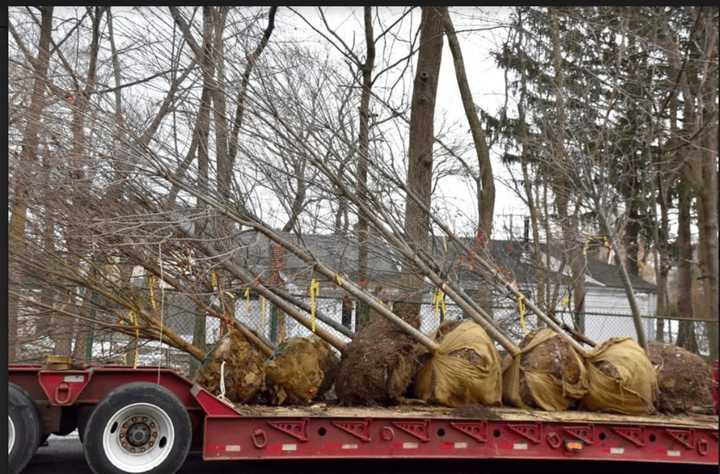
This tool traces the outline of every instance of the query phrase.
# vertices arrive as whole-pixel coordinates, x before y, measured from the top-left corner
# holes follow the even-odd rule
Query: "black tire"
[[[78,436],[81,442],[84,442],[85,428],[86,430],[87,423],[95,407],[93,404],[89,406],[82,406],[78,408],[77,421]]]
[[[114,464],[105,453],[104,438],[105,429],[119,411],[132,405],[141,403],[151,405],[164,411],[172,426],[174,434],[172,443],[164,445],[161,449],[168,449],[169,453],[157,466],[140,472],[154,474],[171,474],[177,472],[182,466],[188,454],[192,439],[192,427],[190,418],[186,410],[178,398],[168,390],[161,386],[144,382],[138,382],[124,385],[110,392],[95,408],[87,421],[83,436],[85,458],[92,471],[97,474],[122,474],[129,472]],[[108,448],[118,450],[119,443]],[[160,441],[156,448],[162,447]]]
[[[9,473],[17,474],[23,471],[35,453],[40,442],[41,436],[41,424],[36,405],[25,390],[16,385],[11,383],[8,388],[8,408],[9,426],[11,422],[15,433],[14,443],[9,451],[8,457]]]

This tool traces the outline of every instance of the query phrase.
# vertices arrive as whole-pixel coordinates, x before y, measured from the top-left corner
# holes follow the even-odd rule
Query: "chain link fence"
[[[81,327],[85,324],[85,358],[92,363],[134,365],[137,344],[137,364],[142,365],[158,365],[174,368],[187,375],[191,373],[192,357],[186,353],[155,340],[137,339],[131,334],[123,334],[104,326],[116,317],[109,313],[96,312],[93,316],[95,323],[75,323],[76,341]],[[235,316],[238,321],[269,341],[275,343],[294,336],[309,336],[313,332],[290,317],[277,310],[266,300],[254,297],[249,299],[240,299],[235,301]],[[699,354],[708,357],[710,350],[711,326],[717,327],[718,321],[680,319],[645,316],[642,319],[647,339],[676,344],[682,332],[693,337]],[[23,363],[42,362],[46,356],[53,353],[52,323],[40,324],[49,314],[21,308],[19,316],[20,339],[18,361]],[[587,312],[580,322],[567,312],[556,312],[555,317],[571,327],[579,328],[591,340],[600,342],[612,337],[635,336],[635,328],[631,315],[608,312]],[[165,291],[162,304],[163,327],[192,344],[195,333],[202,332],[202,320],[198,325],[199,314],[191,297],[172,291]],[[521,320],[517,306],[495,306],[490,311],[499,325],[514,342],[519,343],[527,332],[540,327],[537,316],[529,312]],[[461,308],[448,301],[443,305],[425,301],[420,306],[421,330],[426,334],[432,333],[443,320],[459,320],[465,317]],[[353,333],[356,329],[356,306],[346,299],[319,297],[315,301],[318,312],[349,328]],[[206,345],[209,349],[221,336],[222,329],[219,319],[205,315],[204,329]],[[316,324],[346,341],[350,339],[318,319]],[[309,304],[311,300],[305,295],[294,295]],[[43,328],[49,331],[45,334],[37,332]],[[387,302],[391,309],[393,302]]]

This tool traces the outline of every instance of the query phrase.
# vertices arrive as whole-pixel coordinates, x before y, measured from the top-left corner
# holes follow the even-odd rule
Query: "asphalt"
[[[274,474],[288,472],[296,474],[348,474],[352,472],[361,472],[365,474],[420,474],[424,473],[441,474],[509,474],[513,473],[534,474],[545,472],[558,473],[587,474],[591,472],[611,473],[656,474],[684,473],[693,474],[717,473],[717,467],[657,465],[650,465],[623,463],[598,463],[590,464],[571,462],[539,462],[535,461],[513,462],[463,461],[391,460],[351,460],[297,461],[204,462],[200,453],[191,453],[180,473],[208,474],[213,473]],[[77,437],[53,437],[48,440],[48,445],[39,448],[33,459],[24,472],[28,474],[93,474],[85,462],[80,441]]]

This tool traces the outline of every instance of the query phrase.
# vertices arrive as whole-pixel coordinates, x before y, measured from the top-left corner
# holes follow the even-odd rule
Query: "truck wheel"
[[[190,418],[183,405],[174,394],[159,385],[143,382],[137,382],[122,386],[112,391],[95,407],[87,422],[84,432],[84,451],[86,460],[95,474],[126,473],[138,473],[167,474],[177,472],[183,464],[190,448],[192,435]]]
[[[40,418],[34,402],[25,390],[16,385],[11,383],[8,388],[8,444],[9,472],[15,474],[20,473],[29,462],[35,453],[40,442]]]

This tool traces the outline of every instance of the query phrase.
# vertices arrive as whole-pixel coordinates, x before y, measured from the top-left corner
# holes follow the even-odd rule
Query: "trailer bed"
[[[241,416],[264,418],[399,418],[407,419],[428,418],[452,420],[463,419],[472,419],[513,422],[546,422],[569,423],[618,424],[635,424],[639,425],[718,430],[718,416],[695,414],[676,416],[659,415],[635,416],[582,411],[571,411],[553,412],[502,407],[471,406],[458,409],[412,403],[389,407],[358,407],[338,406],[319,403],[307,406],[287,406],[283,407],[260,405],[233,405],[233,409]]]

